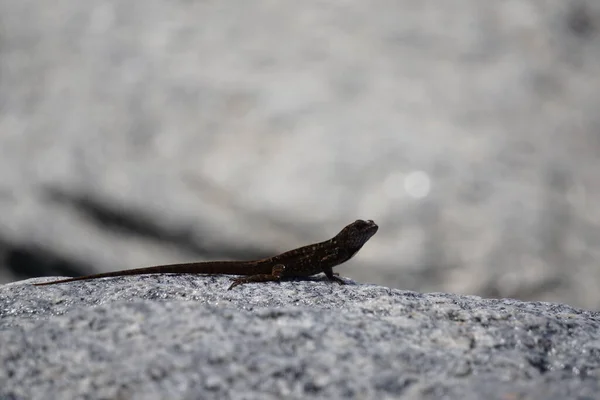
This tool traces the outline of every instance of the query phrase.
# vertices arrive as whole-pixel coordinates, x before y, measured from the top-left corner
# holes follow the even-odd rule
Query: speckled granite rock
[[[557,304],[485,299],[441,293],[425,294],[352,283],[342,287],[319,280],[247,285],[228,292],[226,277],[154,276],[118,278],[34,288],[29,280],[0,286],[0,399],[94,398],[162,399],[166,398],[197,399],[357,398],[364,399],[398,398],[407,399],[600,399],[600,314]]]

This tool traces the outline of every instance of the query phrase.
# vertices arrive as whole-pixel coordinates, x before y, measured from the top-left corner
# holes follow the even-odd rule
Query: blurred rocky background
[[[355,218],[375,219],[381,230],[350,263],[337,270],[345,277],[399,288],[561,302],[593,309],[600,309],[600,183],[597,177],[600,161],[600,2],[559,0],[486,2],[471,0],[433,1],[264,1],[58,0],[0,0],[0,283],[42,275],[71,275],[203,259],[244,259],[266,256],[330,237]]]

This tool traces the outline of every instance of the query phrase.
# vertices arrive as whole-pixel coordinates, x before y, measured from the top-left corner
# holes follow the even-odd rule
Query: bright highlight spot
[[[387,196],[393,198],[401,198],[407,195],[416,199],[420,199],[428,196],[431,190],[431,181],[429,175],[422,171],[413,171],[406,174],[399,172],[392,173],[386,178],[383,184],[383,189]]]
[[[431,183],[430,178],[428,174],[422,171],[413,171],[406,175],[404,182],[404,189],[408,195],[414,198],[420,199],[426,197],[430,193],[431,187]]]

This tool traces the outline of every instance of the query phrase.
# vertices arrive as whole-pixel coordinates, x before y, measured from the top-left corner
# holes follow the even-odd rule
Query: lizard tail
[[[77,281],[88,280],[101,278],[150,274],[157,274],[172,273],[183,274],[187,273],[216,274],[244,274],[247,268],[246,263],[242,263],[235,261],[218,261],[214,262],[198,262],[175,264],[164,265],[127,270],[117,271],[84,276],[32,284],[35,286],[44,286]]]
[[[195,272],[194,267],[198,263],[187,263],[183,264],[163,265],[161,266],[149,267],[120,271],[102,273],[91,275],[70,278],[40,283],[32,284],[35,286],[44,286],[63,283],[101,278],[137,275],[167,273],[191,273]]]
[[[153,267],[148,268],[142,268],[125,271],[121,271],[102,273],[97,274],[78,277],[68,278],[59,280],[32,284],[35,286],[43,286],[70,282],[100,278],[113,277],[131,275],[137,275],[146,274],[159,273],[163,272],[161,268]]]

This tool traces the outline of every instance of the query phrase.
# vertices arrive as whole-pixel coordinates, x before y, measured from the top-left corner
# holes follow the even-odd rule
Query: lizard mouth
[[[371,220],[368,221],[369,224],[368,229],[367,227],[366,232],[369,236],[370,237],[374,235],[378,230],[378,225],[376,224]]]
[[[362,220],[358,220],[354,223],[358,225],[360,230],[365,233],[369,233],[372,235],[376,233],[378,229],[378,225],[372,220],[368,220],[366,221]]]

